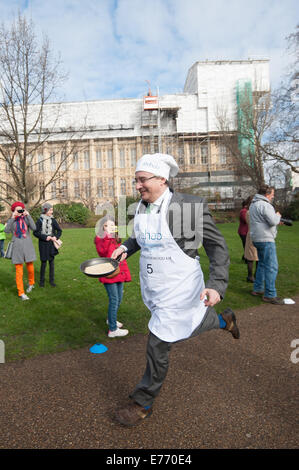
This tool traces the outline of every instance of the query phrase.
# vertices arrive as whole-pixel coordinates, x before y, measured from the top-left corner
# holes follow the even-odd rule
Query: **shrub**
[[[41,208],[37,207],[36,208],[29,210],[29,212],[34,221],[36,222],[39,218],[41,214]]]
[[[83,225],[85,225],[88,219],[91,214],[90,210],[81,203],[72,203],[72,204],[68,206],[67,213],[67,222],[76,223]]]
[[[88,228],[95,228],[96,225],[99,219],[103,218],[102,217],[101,215],[97,215],[91,214],[88,218],[85,225],[87,229]]]
[[[295,194],[294,198],[287,208],[284,210],[283,215],[285,218],[289,218],[295,221],[298,220],[299,220],[299,193]]]
[[[58,223],[68,222],[67,212],[69,205],[67,204],[57,204],[53,206],[53,215],[55,219],[56,219]]]
[[[81,203],[72,203],[68,204],[58,204],[54,205],[53,210],[54,208],[53,214],[56,219],[59,223],[76,223],[81,225],[85,225],[87,221],[91,214],[88,208],[87,208]]]

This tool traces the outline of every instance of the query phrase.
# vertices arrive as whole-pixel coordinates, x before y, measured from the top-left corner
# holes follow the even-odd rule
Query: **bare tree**
[[[233,161],[236,175],[242,178],[251,180],[252,184],[255,188],[259,188],[265,181],[263,164],[264,156],[262,140],[270,125],[270,94],[266,93],[252,92],[251,87],[245,87],[240,91],[238,102],[236,106],[236,115],[234,119],[229,119],[227,111],[219,106],[216,112],[216,116],[221,143],[226,147]]]
[[[288,168],[299,174],[298,120],[299,80],[298,64],[299,60],[299,25],[297,25],[296,32],[287,37],[289,51],[295,54],[295,59],[290,71],[275,92],[263,92],[252,91],[250,82],[248,88],[244,87],[236,105],[236,120],[229,119],[226,110],[218,108],[216,115],[221,141],[231,154],[236,170],[236,174],[242,177],[249,178],[256,189],[265,181],[264,165],[267,161],[267,173],[271,180],[279,178],[277,169],[284,172]],[[255,82],[253,86],[254,91],[260,89]]]
[[[44,37],[40,45],[35,34],[33,22],[28,20],[19,14],[10,27],[0,26],[0,163],[2,160],[2,171],[0,175],[0,185],[2,189],[2,200],[9,204],[14,197],[35,208],[44,199],[46,188],[54,182],[62,178],[71,162],[70,156],[76,151],[77,146],[78,130],[68,125],[61,127],[62,120],[65,108],[62,104],[49,104],[55,102],[56,93],[67,77],[63,72],[60,58],[54,58],[47,37]],[[45,164],[48,158],[55,162],[50,172],[45,172]],[[46,151],[47,143],[51,143],[51,155]],[[38,162],[33,161],[38,154]]]
[[[287,37],[287,51],[294,55],[294,60],[291,64],[289,71],[279,86],[272,94],[272,121],[269,134],[263,146],[263,150],[267,156],[269,161],[277,161],[284,164],[294,172],[299,173],[299,133],[298,124],[299,116],[298,112],[299,94],[299,73],[298,69],[299,61],[299,25],[297,25],[296,31]]]

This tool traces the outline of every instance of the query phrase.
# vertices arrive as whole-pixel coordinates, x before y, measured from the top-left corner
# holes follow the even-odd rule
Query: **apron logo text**
[[[155,232],[152,233],[145,230],[143,231],[145,232],[141,232],[138,236],[141,240],[161,240],[162,238],[162,234],[159,232],[155,233]]]

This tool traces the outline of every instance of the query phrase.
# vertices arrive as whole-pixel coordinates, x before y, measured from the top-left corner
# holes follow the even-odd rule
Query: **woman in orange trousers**
[[[5,228],[5,233],[13,233],[12,242],[13,242],[12,257],[12,262],[15,266],[16,270],[16,282],[19,298],[22,300],[29,300],[29,297],[25,293],[23,279],[23,264],[26,263],[29,284],[26,291],[27,293],[31,292],[34,287],[35,282],[34,277],[34,267],[33,263],[36,259],[36,255],[30,234],[30,229],[35,231],[36,225],[26,209],[24,203],[18,201],[11,205],[12,216],[8,221]]]

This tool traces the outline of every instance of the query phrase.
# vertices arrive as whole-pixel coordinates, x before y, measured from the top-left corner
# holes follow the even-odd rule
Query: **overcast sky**
[[[60,52],[65,68],[70,75],[63,91],[64,100],[71,101],[141,97],[147,90],[146,80],[150,81],[153,93],[158,87],[161,94],[182,92],[188,69],[197,61],[204,60],[227,59],[270,58],[270,75],[272,87],[277,85],[290,61],[290,57],[286,52],[286,44],[285,37],[294,31],[299,19],[299,2],[294,0],[91,0],[0,0],[0,19],[8,23],[19,10],[33,19],[38,33],[42,31],[48,35],[53,52]]]

